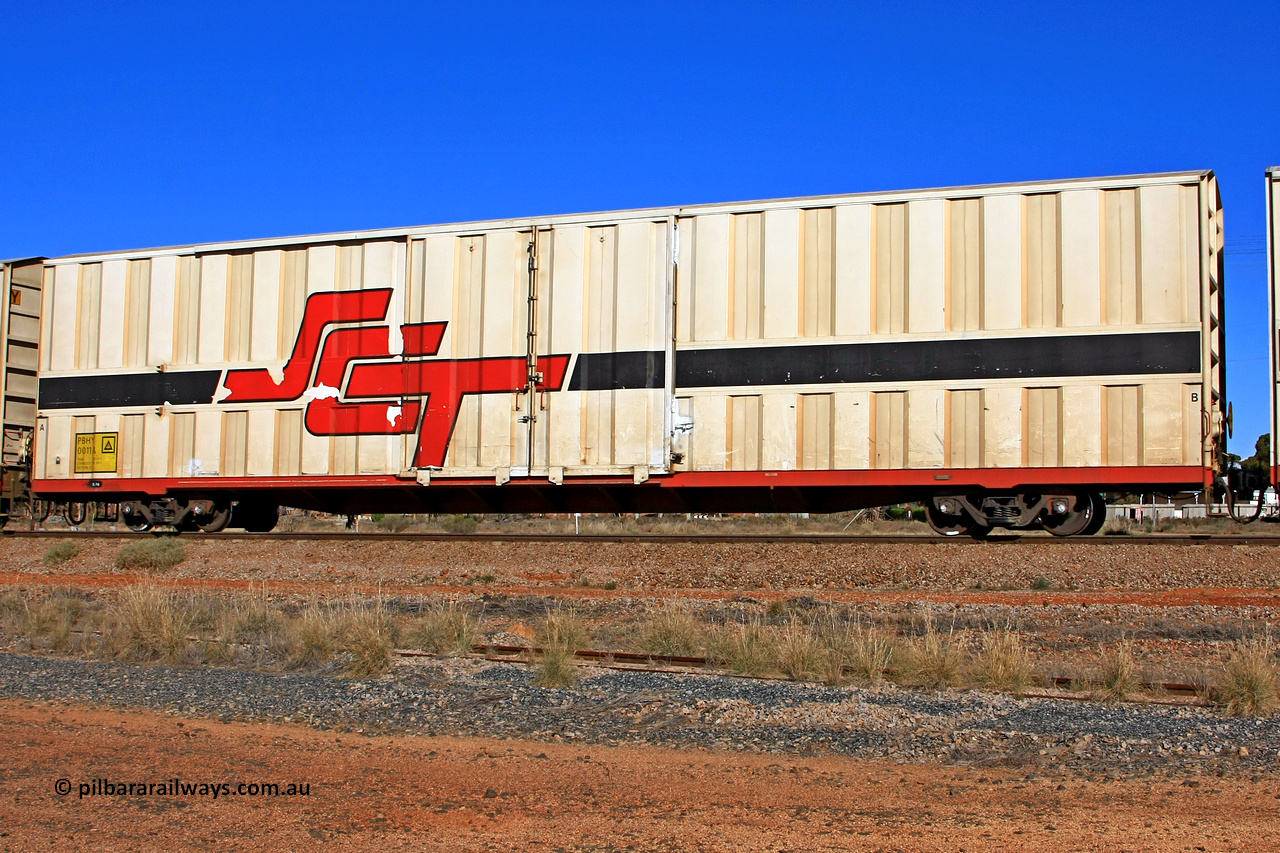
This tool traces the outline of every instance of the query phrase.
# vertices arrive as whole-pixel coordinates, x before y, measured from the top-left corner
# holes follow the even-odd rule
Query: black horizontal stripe
[[[676,361],[676,387],[681,388],[1019,379],[1060,377],[1200,373],[1200,333],[1195,331],[1118,334],[1048,335],[1025,337],[723,348],[680,351]]]
[[[222,374],[221,370],[156,372],[105,375],[101,374],[41,378],[39,385],[39,408],[51,409],[208,404],[212,402]]]
[[[578,355],[573,373],[566,390],[574,391],[593,390],[618,390],[634,388],[662,388],[665,384],[665,353],[661,351],[639,351],[633,352],[598,353],[582,353]]]
[[[735,387],[1015,379],[1032,380],[1069,377],[1200,373],[1199,331],[1105,334],[776,346],[752,346],[678,351],[674,379],[677,388]],[[212,404],[221,370],[48,377],[39,380],[39,407],[49,409]],[[576,391],[664,387],[665,355],[661,350],[579,354],[566,390]]]

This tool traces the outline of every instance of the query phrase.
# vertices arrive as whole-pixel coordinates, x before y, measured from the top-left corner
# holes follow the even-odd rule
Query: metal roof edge
[[[1047,191],[1055,187],[1155,184],[1214,178],[1213,169],[1199,170],[952,186],[791,197],[560,214],[552,214],[350,231],[307,234],[73,254],[44,259],[53,264],[185,254],[209,254],[224,251],[240,251],[300,245],[360,242],[392,238],[403,239],[432,233],[478,231],[501,227],[537,226],[561,222],[567,224],[605,221],[614,219],[659,218],[734,210],[788,207],[804,201],[827,205],[839,203],[873,203],[880,199],[898,201],[941,196],[960,196],[1031,190]]]

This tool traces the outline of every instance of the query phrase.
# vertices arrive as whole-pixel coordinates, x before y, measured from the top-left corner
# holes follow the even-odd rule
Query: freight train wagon
[[[1211,489],[1223,454],[1222,214],[1215,176],[1203,171],[635,210],[102,253],[47,260],[38,278],[16,265],[10,307],[25,310],[40,296],[39,392],[28,456],[34,493],[47,500],[116,502],[130,526],[270,529],[281,505],[336,512],[833,511],[913,500],[925,502],[934,528],[949,535],[1042,525],[1060,536],[1097,530],[1105,493]]]

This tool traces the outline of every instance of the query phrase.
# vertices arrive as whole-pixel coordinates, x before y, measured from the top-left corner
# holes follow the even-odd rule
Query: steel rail
[[[577,650],[574,657],[610,668],[679,673],[701,670],[720,671],[723,667],[705,657],[592,650]],[[489,661],[534,663],[545,650],[541,647],[486,644],[476,644],[471,651]],[[1205,701],[1207,690],[1202,686],[1177,682],[1141,682],[1140,688],[1174,696],[1188,697]],[[404,658],[422,657],[435,658],[440,656],[430,652],[398,648],[392,654]],[[1069,688],[1078,684],[1078,680],[1064,677],[1050,677],[1046,679],[1053,688]],[[1076,699],[1080,696],[1036,693],[1037,697]],[[768,680],[788,680],[763,676],[751,676]],[[886,669],[884,676],[891,676],[893,672]],[[1152,702],[1151,697],[1137,701]],[[846,672],[852,672],[851,668],[845,667]]]
[[[520,543],[566,543],[743,544],[870,545],[878,544],[935,546],[944,545],[981,546],[1142,545],[1188,546],[1209,545],[1280,547],[1280,535],[1208,534],[1149,534],[1141,535],[1060,537],[1036,535],[996,535],[982,540],[926,535],[772,534],[618,534],[477,533],[465,534],[435,533],[276,532],[270,533],[212,533],[167,531],[135,532],[72,529],[62,530],[31,530],[7,529],[0,532],[0,538],[64,538],[73,537],[130,540],[146,536],[215,541],[331,541]]]

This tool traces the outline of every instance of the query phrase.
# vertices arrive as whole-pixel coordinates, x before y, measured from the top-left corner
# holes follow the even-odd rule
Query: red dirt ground
[[[747,594],[760,601],[784,600],[798,591],[654,588],[605,590],[595,587],[523,586],[502,584],[474,585],[374,585],[335,581],[272,581],[211,578],[160,578],[152,575],[126,574],[85,574],[0,571],[0,586],[54,586],[88,590],[120,588],[145,583],[184,590],[225,591],[268,590],[275,593],[326,596],[394,594],[403,596],[460,595],[545,595],[582,598],[722,599],[737,594]],[[805,592],[819,595],[824,601],[850,603],[886,603],[931,602],[941,604],[998,605],[1130,605],[1155,608],[1199,605],[1225,607],[1280,607],[1280,589],[1216,588],[1153,590],[1097,589],[1073,591],[1051,590],[968,590],[958,591],[881,589],[863,590],[818,590]]]
[[[990,768],[889,764],[831,757],[799,757],[557,745],[480,739],[360,736],[287,725],[226,723],[146,712],[11,701],[0,707],[0,851],[289,850],[562,850],[835,851],[1141,850],[1270,851],[1280,849],[1280,785],[1272,775],[1259,782],[1218,779],[1107,781],[1060,780],[1044,769]],[[79,785],[94,780],[157,782],[177,777],[185,781],[310,783],[310,795],[274,798],[177,796],[79,797]],[[70,795],[54,793],[59,778],[70,781]]]

